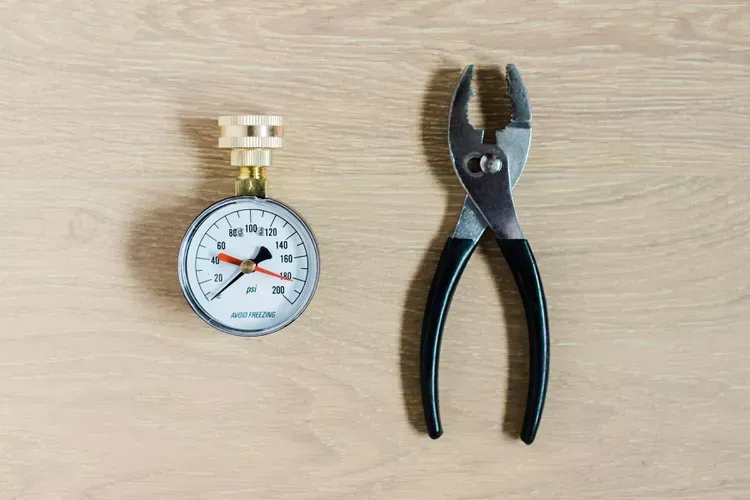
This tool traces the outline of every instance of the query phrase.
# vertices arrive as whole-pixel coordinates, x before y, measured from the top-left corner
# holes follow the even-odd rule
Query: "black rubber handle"
[[[435,440],[443,434],[439,412],[438,385],[438,367],[441,342],[445,320],[451,301],[459,280],[478,242],[468,239],[448,238],[441,254],[428,295],[422,327],[422,333],[420,349],[420,378],[423,408],[429,436]]]
[[[550,347],[547,305],[540,275],[532,250],[526,239],[497,239],[498,244],[515,279],[524,306],[529,336],[529,349],[530,355],[529,378],[527,401],[521,437],[526,444],[531,444],[535,439],[541,420],[547,390],[549,374],[549,355]]]

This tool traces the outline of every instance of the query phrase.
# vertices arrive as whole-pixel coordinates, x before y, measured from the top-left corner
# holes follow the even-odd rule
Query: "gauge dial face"
[[[274,200],[251,197],[232,197],[214,204],[197,217],[185,235],[179,252],[179,279],[184,294],[189,304],[202,319],[219,330],[236,335],[257,336],[272,333],[288,325],[303,312],[313,297],[317,284],[319,272],[319,258],[317,246],[311,231],[301,218],[289,208]]]

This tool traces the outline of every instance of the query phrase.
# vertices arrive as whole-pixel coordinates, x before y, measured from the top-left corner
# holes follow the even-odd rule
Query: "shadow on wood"
[[[434,238],[425,252],[416,274],[411,280],[403,310],[401,336],[400,363],[404,403],[410,424],[417,432],[426,434],[426,430],[422,406],[419,371],[419,354],[422,319],[431,280],[442,248],[455,223],[464,196],[464,192],[457,180],[450,161],[447,138],[449,110],[452,93],[461,71],[461,68],[444,68],[435,72],[426,91],[423,101],[421,118],[422,126],[421,136],[424,155],[432,174],[440,180],[446,191],[448,200],[443,221]]]
[[[206,207],[219,200],[233,194],[233,177],[237,174],[229,165],[228,152],[217,149],[219,131],[215,119],[180,117],[180,129],[194,149],[196,167],[201,173],[201,180],[197,186],[191,187],[187,184],[175,182],[173,193],[167,200],[158,200],[152,206],[144,207],[131,224],[128,251],[130,267],[147,294],[146,300],[168,312],[178,312],[192,315],[180,289],[178,274],[178,256],[180,244],[189,225]],[[225,179],[226,190],[217,189]]]

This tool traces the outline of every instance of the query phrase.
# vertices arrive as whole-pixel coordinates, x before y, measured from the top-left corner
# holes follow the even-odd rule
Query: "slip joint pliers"
[[[529,336],[530,367],[527,400],[521,438],[528,445],[534,441],[542,416],[549,376],[549,337],[547,304],[538,267],[530,246],[520,227],[513,202],[512,192],[526,164],[531,142],[531,108],[526,89],[515,66],[507,65],[506,79],[512,111],[510,123],[502,130],[496,131],[496,144],[483,143],[485,131],[475,129],[468,120],[468,109],[472,94],[473,66],[468,66],[460,77],[451,103],[448,135],[450,154],[455,171],[467,194],[454,232],[443,248],[429,292],[423,322],[420,352],[420,375],[423,407],[429,435],[434,439],[442,435],[438,398],[438,365],[441,341],[448,310],[458,282],[486,227],[490,228],[513,275],[524,306]],[[473,169],[469,165],[478,161],[480,169]]]

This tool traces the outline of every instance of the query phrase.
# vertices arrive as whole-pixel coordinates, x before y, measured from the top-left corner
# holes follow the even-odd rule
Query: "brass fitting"
[[[266,173],[266,167],[253,166],[249,167],[244,166],[239,168],[238,176],[235,182],[235,192],[236,196],[249,196],[266,197],[266,188],[267,184]]]
[[[223,116],[219,118],[218,123],[221,129],[221,134],[219,140],[219,148],[226,149],[231,149],[231,165],[239,167],[239,171],[235,186],[235,195],[240,196],[255,196],[265,198],[267,185],[266,178],[266,170],[271,164],[271,150],[283,147],[283,119],[279,116],[251,115],[239,115],[237,116]]]

